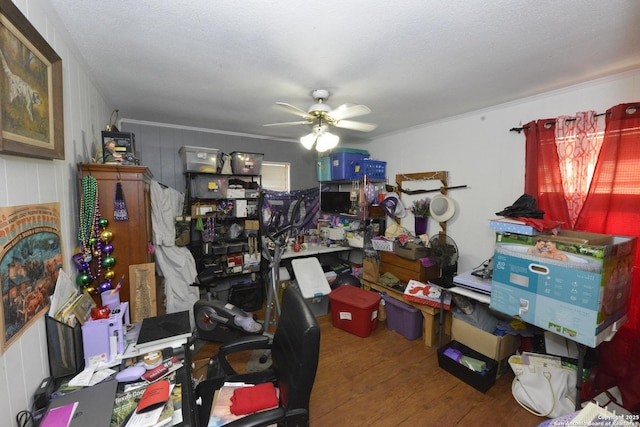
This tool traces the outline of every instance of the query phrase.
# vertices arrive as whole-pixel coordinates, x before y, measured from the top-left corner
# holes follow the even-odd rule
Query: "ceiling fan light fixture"
[[[339,144],[339,137],[329,132],[327,125],[319,123],[313,126],[312,132],[300,138],[300,142],[305,148],[309,150],[316,144],[316,150],[319,152],[323,152],[333,148]]]
[[[300,138],[300,141],[303,146],[308,150],[310,150],[313,146],[316,141],[317,137],[317,135],[313,133],[310,133]]]
[[[337,146],[339,142],[339,137],[327,131],[318,136],[316,147],[317,152],[323,152],[331,149]]]

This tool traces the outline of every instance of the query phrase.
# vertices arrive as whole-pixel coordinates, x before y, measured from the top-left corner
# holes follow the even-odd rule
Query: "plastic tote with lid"
[[[331,289],[326,276],[317,258],[313,257],[308,258],[294,259],[291,263],[296,281],[294,286],[302,295],[308,305],[316,317],[328,314],[329,302],[329,296]]]

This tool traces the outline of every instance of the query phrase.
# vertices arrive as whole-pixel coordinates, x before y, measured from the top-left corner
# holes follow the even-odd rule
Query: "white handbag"
[[[525,409],[535,415],[543,417],[555,418],[576,412],[575,406],[576,386],[577,373],[575,369],[561,366],[560,358],[556,363],[540,363],[527,357],[514,355],[509,358],[509,363],[515,375],[512,385],[512,394],[516,401]]]

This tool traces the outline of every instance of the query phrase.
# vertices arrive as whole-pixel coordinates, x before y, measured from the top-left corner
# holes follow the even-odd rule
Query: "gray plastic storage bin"
[[[184,172],[209,173],[217,173],[219,168],[219,150],[214,148],[183,146],[179,150],[183,162]]]

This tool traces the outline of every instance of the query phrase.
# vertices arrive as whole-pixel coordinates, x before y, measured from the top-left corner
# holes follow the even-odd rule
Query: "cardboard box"
[[[257,220],[245,220],[245,230],[259,230],[259,221]]]
[[[503,336],[497,336],[483,330],[460,319],[452,318],[451,337],[452,339],[498,362],[497,374],[500,375],[506,370],[508,357],[515,354],[520,344],[520,336],[507,334]]]
[[[496,380],[497,366],[497,361],[487,357],[456,341],[452,341],[438,349],[438,359],[439,367],[454,375],[480,392],[484,393],[494,385]],[[452,348],[456,350],[461,351],[463,355],[485,362],[486,370],[482,372],[476,372],[444,354],[448,348]]]
[[[614,236],[606,234],[589,233],[580,231],[564,230],[560,230],[556,235],[544,236],[549,240],[559,242],[595,246],[604,246],[612,244]]]
[[[409,242],[404,245],[398,244],[395,245],[395,254],[403,258],[411,260],[417,260],[426,257],[428,253],[427,247],[411,242]]]
[[[537,230],[533,227],[531,225],[527,225],[525,222],[516,220],[511,218],[502,218],[500,219],[490,220],[490,229],[495,230],[500,232],[504,232],[520,234],[532,236],[542,234],[551,234],[549,233],[543,233]],[[560,231],[560,227],[557,227],[555,232]]]
[[[497,311],[513,316],[519,316],[524,321],[594,348],[617,330],[627,319],[632,280],[632,274],[637,238],[574,232],[568,234],[563,232],[559,238],[571,241],[556,240],[551,244],[539,242],[539,237],[505,233],[498,233],[495,251],[491,301],[490,306]],[[558,251],[550,251],[555,245]]]
[[[230,199],[245,198],[245,189],[232,188],[228,188],[226,193],[226,197]]]
[[[507,358],[516,352],[520,344],[519,336],[509,334],[502,336],[497,336],[483,330],[460,319],[454,317],[452,321],[452,325],[451,329],[452,339],[461,343],[476,351],[477,351],[490,358],[499,361]]]

